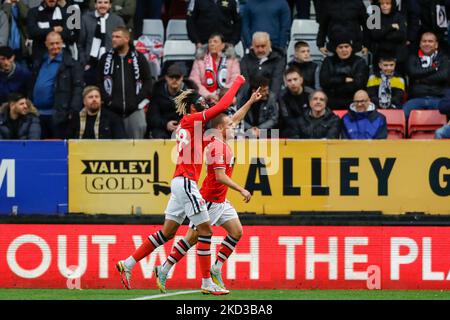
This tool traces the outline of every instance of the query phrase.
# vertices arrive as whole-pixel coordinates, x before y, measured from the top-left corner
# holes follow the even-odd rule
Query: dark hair
[[[215,37],[219,37],[222,43],[226,42],[225,41],[225,39],[223,35],[223,34],[217,32],[213,32],[208,38],[208,40],[213,38]]]
[[[19,100],[26,99],[26,96],[24,94],[20,93],[10,93],[8,96],[8,104],[10,104],[18,102]]]
[[[302,47],[308,47],[309,49],[309,44],[307,42],[303,41],[297,41],[294,46],[295,51],[296,50]]]
[[[255,89],[255,90],[259,87],[263,87],[271,85],[270,84],[270,80],[266,77],[261,75],[257,75],[251,79],[250,82],[250,89]]]
[[[294,73],[298,73],[303,79],[303,76],[300,70],[295,66],[290,66],[283,72],[285,78],[288,74]]]
[[[378,62],[383,62],[381,61],[390,62],[395,62],[398,60],[395,57],[391,56],[385,56],[381,55],[378,60]]]

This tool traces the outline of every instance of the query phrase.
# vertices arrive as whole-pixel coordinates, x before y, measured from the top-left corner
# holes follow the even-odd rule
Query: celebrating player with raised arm
[[[234,131],[236,124],[240,122],[253,104],[261,99],[261,95],[258,88],[252,95],[245,105],[242,107],[231,117],[223,113],[220,114],[211,121],[211,125],[213,133],[212,141],[207,148],[207,175],[202,185],[200,192],[203,197],[206,201],[211,223],[222,227],[227,231],[228,235],[223,241],[219,250],[215,264],[211,267],[210,272],[213,281],[221,288],[225,291],[225,287],[221,275],[221,269],[223,264],[233,251],[242,234],[242,227],[235,208],[226,199],[226,195],[229,187],[238,192],[243,196],[245,202],[249,201],[251,197],[250,192],[246,190],[231,179],[234,162],[234,157],[233,152],[226,140],[234,138]],[[154,272],[157,280],[157,284],[161,292],[166,293],[166,282],[167,276],[172,266],[181,260],[192,246],[198,242],[197,248],[199,257],[202,251],[200,239],[201,238],[199,230],[190,222],[190,228],[185,237],[175,244],[169,257],[162,266],[155,266]]]
[[[177,148],[178,156],[174,177],[171,182],[171,195],[165,213],[165,221],[161,230],[149,236],[139,248],[127,259],[119,261],[116,266],[122,277],[122,282],[127,289],[131,289],[131,270],[137,262],[147,256],[157,248],[173,238],[186,216],[197,229],[198,233],[198,253],[202,276],[202,282],[201,289],[203,293],[218,295],[226,294],[230,292],[218,286],[212,281],[210,274],[210,267],[211,263],[210,250],[212,231],[211,225],[205,201],[198,190],[197,183],[202,169],[204,148],[208,145],[203,136],[207,122],[226,110],[230,105],[239,88],[245,83],[245,78],[239,75],[235,80],[229,90],[215,106],[208,108],[206,101],[193,90],[186,90],[175,98],[178,113],[183,116],[176,131]]]

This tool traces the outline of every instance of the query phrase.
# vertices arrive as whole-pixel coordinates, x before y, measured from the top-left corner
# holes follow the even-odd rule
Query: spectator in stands
[[[257,32],[253,34],[252,47],[249,53],[244,56],[240,63],[241,74],[247,79],[249,83],[258,75],[268,78],[270,82],[270,92],[277,96],[281,89],[283,78],[283,71],[285,67],[285,62],[286,60],[281,50],[272,46],[269,34],[265,32]],[[241,100],[242,95],[247,96],[249,92],[249,86],[247,82],[241,89],[238,100]]]
[[[271,129],[277,128],[279,115],[279,108],[275,94],[269,90],[269,79],[258,75],[250,80],[250,85],[251,93],[249,93],[248,97],[260,87],[261,100],[255,103],[245,117],[243,121],[244,129],[251,138],[268,137],[272,136]],[[260,131],[262,130],[268,130],[266,135]],[[243,103],[242,102],[238,104],[242,107]],[[249,100],[247,99],[243,101]]]
[[[5,12],[8,18],[9,26],[9,35],[8,46],[13,49],[16,60],[22,60],[23,57],[27,56],[27,49],[25,43],[28,38],[26,28],[26,19],[29,8],[21,1],[17,0],[8,0],[1,5],[1,9]]]
[[[9,94],[14,93],[20,93],[24,95],[27,95],[30,89],[31,81],[31,74],[29,70],[24,66],[20,64],[16,64],[15,60],[15,56],[13,50],[9,47],[3,46],[5,47],[0,47],[0,104],[6,102]]]
[[[370,45],[373,56],[373,61],[379,61],[379,57],[383,55],[397,58],[396,59],[397,73],[404,76],[406,72],[405,66],[408,54],[406,50],[405,50],[407,38],[406,21],[403,15],[398,10],[395,0],[379,0],[374,3],[380,8],[381,14],[380,20],[381,24],[380,28],[374,28],[369,30],[370,38],[371,42]],[[378,71],[375,64],[376,71]]]
[[[33,105],[25,96],[19,93],[12,93],[8,98],[8,103],[4,104],[0,109],[0,140],[30,140],[32,139],[37,140],[41,138],[41,130],[36,108]]]
[[[75,28],[73,29],[69,29],[67,21],[68,18],[67,11],[62,8],[57,4],[57,0],[43,0],[40,5],[29,10],[27,17],[27,30],[29,38],[33,40],[32,49],[32,56],[33,64],[39,63],[46,52],[45,42],[46,40],[46,36],[51,32],[55,32],[60,33],[63,40],[67,45],[73,44],[76,40],[77,33]]]
[[[439,48],[438,40],[435,34],[427,32],[421,36],[419,53],[410,55],[408,62],[409,89],[408,94],[409,100],[404,104],[403,109],[407,119],[411,111],[415,109],[437,109],[440,101],[444,95],[449,76],[449,64],[448,57]]]
[[[295,43],[295,47],[294,58],[288,64],[289,67],[294,66],[298,68],[304,80],[304,86],[314,89],[318,89],[320,86],[319,75],[320,69],[317,63],[311,61],[310,48],[308,43],[303,41],[299,41]]]
[[[98,68],[98,82],[100,86],[102,94],[102,98],[105,102],[105,106],[118,115],[123,119],[127,137],[131,139],[143,139],[146,131],[147,126],[144,109],[148,104],[152,86],[152,78],[149,65],[145,57],[134,49],[130,44],[131,34],[125,26],[120,26],[115,28],[112,34],[112,49],[102,56]]]
[[[308,94],[305,90],[304,84],[304,80],[299,70],[295,66],[290,66],[284,72],[284,80],[286,88],[280,93],[279,101],[280,115],[280,136],[287,138],[298,138],[299,130],[299,120],[308,107]]]
[[[187,28],[189,38],[198,48],[208,43],[211,34],[216,33],[222,34],[224,38],[224,42],[235,45],[240,41],[241,35],[241,17],[239,14],[239,5],[237,0],[221,1],[199,0],[191,0],[188,7]]]
[[[183,71],[178,64],[172,64],[168,69],[164,78],[157,81],[154,85],[149,109],[147,113],[147,122],[149,126],[150,138],[159,139],[170,139],[173,131],[175,130],[181,117],[176,111],[176,107],[173,99],[182,91],[189,89],[198,89],[196,85],[192,80],[186,79],[183,76]]]
[[[450,8],[450,3],[446,0],[417,0],[419,5],[420,19],[420,33],[429,32],[434,33],[437,38],[440,45],[441,50],[447,54],[449,54],[449,49],[447,37],[448,23],[446,12],[449,12]]]
[[[84,68],[84,79],[87,85],[92,85],[96,83],[96,75],[98,62],[103,54],[112,48],[112,32],[116,27],[125,25],[123,19],[115,14],[110,12],[112,4],[111,0],[95,0],[95,10],[85,13],[82,17],[80,35],[78,43],[78,47],[80,62]]]
[[[226,47],[223,36],[221,34],[213,33],[209,38],[208,45],[197,50],[196,59],[193,64],[189,78],[198,86],[200,94],[210,102],[215,103],[219,100],[219,91],[223,88],[229,88],[235,79],[240,73],[240,66],[235,54],[234,47],[230,46]]]
[[[134,18],[136,10],[136,0],[110,0],[111,6],[110,13],[113,13],[118,16],[121,17],[127,27],[130,31],[134,29]],[[92,10],[96,9],[97,4],[97,0],[90,0],[90,9]]]
[[[395,71],[396,63],[396,59],[392,57],[385,57],[381,56],[379,60],[378,67],[379,70],[369,77],[367,88],[368,93],[371,100],[378,108],[387,109],[401,109],[405,95],[405,80],[401,77],[396,75]]]
[[[8,18],[4,11],[0,10],[0,46],[4,46],[8,45],[9,35],[9,25]]]
[[[81,95],[84,84],[81,65],[73,59],[68,51],[63,49],[63,40],[60,33],[52,31],[47,35],[45,43],[47,51],[41,59],[40,63],[35,65],[33,71],[33,78],[32,82],[33,86],[30,96],[39,111],[43,139],[52,138],[64,138],[70,114],[74,111],[79,111],[82,106],[82,99]]]
[[[242,32],[244,48],[249,48],[252,44],[252,35],[256,32],[267,32],[270,36],[272,46],[277,47],[285,51],[290,37],[291,19],[291,14],[289,6],[286,1],[274,0],[248,0],[243,13],[242,24]]]
[[[321,90],[316,90],[309,95],[309,108],[305,110],[305,111],[299,120],[299,130],[297,138],[304,139],[339,139],[341,131],[341,119],[330,110],[327,106],[328,99],[325,93]]]
[[[363,90],[360,90],[355,93],[353,102],[350,106],[349,111],[342,119],[342,123],[343,127],[342,132],[344,139],[387,139],[387,124],[385,116],[377,111],[375,105],[371,102],[367,92]]]
[[[325,58],[320,71],[320,84],[323,89],[329,98],[329,105],[331,109],[347,109],[351,102],[354,94],[357,90],[366,88],[369,73],[369,69],[363,58],[355,55],[353,48],[353,43],[351,39],[345,37],[335,38],[335,55]]]
[[[101,93],[99,88],[95,86],[87,86],[83,91],[83,109],[79,112],[74,112],[70,122],[67,138],[72,139],[125,139],[126,137],[122,119],[114,113],[105,108],[102,108]]]
[[[321,52],[325,55],[334,50],[334,44],[338,38],[345,36],[353,36],[353,50],[355,53],[361,51],[366,56],[368,52],[369,36],[367,26],[368,15],[363,0],[335,0],[333,1],[322,1],[322,6],[317,37],[317,45]],[[330,41],[325,45],[326,38]]]

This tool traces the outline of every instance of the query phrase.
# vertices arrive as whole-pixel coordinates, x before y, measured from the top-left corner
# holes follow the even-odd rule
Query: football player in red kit
[[[215,106],[208,108],[206,101],[193,90],[186,90],[175,98],[178,113],[183,116],[176,131],[178,157],[174,176],[171,182],[171,195],[165,213],[165,221],[161,230],[149,236],[139,248],[127,259],[119,261],[116,266],[122,277],[122,282],[127,289],[131,289],[131,271],[136,263],[153,252],[157,248],[173,238],[186,216],[198,231],[198,254],[202,276],[201,291],[205,294],[223,295],[228,293],[228,290],[221,288],[212,281],[210,273],[211,258],[210,249],[212,230],[206,203],[199,191],[197,184],[201,172],[203,161],[203,152],[208,143],[204,137],[205,126],[207,122],[226,110],[231,104],[238,90],[245,82],[245,78],[239,75],[235,80],[229,90]],[[160,279],[156,278],[158,284]]]
[[[212,140],[207,148],[207,175],[202,185],[200,192],[202,196],[206,201],[211,224],[221,226],[226,230],[228,234],[221,244],[215,263],[210,270],[212,281],[225,291],[225,286],[222,279],[221,270],[223,264],[231,254],[242,235],[242,226],[238,217],[236,210],[226,198],[228,187],[240,193],[246,203],[252,198],[250,192],[246,190],[231,179],[234,162],[234,157],[232,149],[225,141],[234,138],[234,132],[236,125],[243,119],[253,103],[257,102],[262,98],[258,88],[252,95],[246,104],[239,109],[234,115],[230,117],[223,113],[220,114],[211,121],[211,126],[213,133]],[[185,237],[175,244],[170,255],[163,265],[155,267],[155,273],[158,279],[157,283],[161,292],[165,293],[166,289],[165,285],[168,273],[173,265],[181,260],[192,246],[197,243],[197,250],[201,250],[200,245],[200,236],[197,228],[191,221],[190,228]]]

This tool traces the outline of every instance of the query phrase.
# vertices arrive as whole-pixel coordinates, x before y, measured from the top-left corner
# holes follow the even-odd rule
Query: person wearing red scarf
[[[195,82],[199,89],[199,94],[201,95],[209,101],[214,103],[218,101],[218,94],[221,88],[229,88],[231,84],[240,73],[240,69],[239,62],[235,55],[234,48],[230,46],[227,47],[221,34],[214,33],[209,38],[207,47],[199,49],[190,74],[190,79]]]

